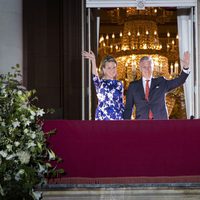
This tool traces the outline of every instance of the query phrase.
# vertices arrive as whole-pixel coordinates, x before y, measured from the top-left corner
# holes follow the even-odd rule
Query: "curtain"
[[[185,9],[182,8],[178,9],[178,14],[177,18],[178,26],[179,46],[179,56],[181,60],[185,51],[189,51],[190,53],[190,74],[184,85],[184,89],[185,99],[187,118],[190,119],[193,115],[194,117],[194,59],[193,61],[194,55],[194,44],[193,40],[194,36],[193,31],[193,12],[192,8],[188,9]]]

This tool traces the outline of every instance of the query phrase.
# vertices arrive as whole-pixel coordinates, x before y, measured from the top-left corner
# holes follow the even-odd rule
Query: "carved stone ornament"
[[[137,9],[140,10],[144,10],[145,9],[145,5],[146,1],[144,0],[136,0],[137,4]]]

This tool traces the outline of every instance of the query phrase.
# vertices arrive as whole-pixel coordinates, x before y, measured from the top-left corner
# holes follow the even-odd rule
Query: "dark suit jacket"
[[[126,104],[124,114],[124,119],[131,119],[132,112],[134,105],[136,108],[136,119],[148,119],[148,115],[150,108],[153,113],[153,119],[168,119],[167,108],[166,110],[165,94],[171,90],[172,90],[180,86],[184,83],[188,76],[188,74],[187,74],[182,71],[180,75],[176,78],[171,80],[167,80],[163,77],[156,78],[152,78],[150,89],[149,97],[149,101],[145,100],[145,95],[143,86],[142,79],[140,79],[136,81],[131,82],[128,88],[128,89],[126,97]]]

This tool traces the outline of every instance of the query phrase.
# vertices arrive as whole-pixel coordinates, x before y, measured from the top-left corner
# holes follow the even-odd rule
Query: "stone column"
[[[5,73],[11,71],[11,66],[16,66],[14,65],[19,64],[21,69],[22,69],[22,58],[23,54],[22,43],[22,0],[0,0],[0,74]]]
[[[196,57],[197,63],[195,70],[196,70],[195,75],[195,118],[200,118],[200,1],[197,1],[197,7],[195,11],[196,15],[195,21],[196,35],[196,39],[195,41],[197,42],[196,51],[197,52]]]

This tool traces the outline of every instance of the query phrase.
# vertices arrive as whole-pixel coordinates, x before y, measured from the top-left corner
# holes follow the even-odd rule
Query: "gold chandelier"
[[[123,51],[130,50],[160,50],[162,49],[162,45],[159,42],[159,40],[157,32],[157,26],[156,22],[147,20],[133,20],[125,22],[124,27],[123,35],[122,40],[122,49]]]

